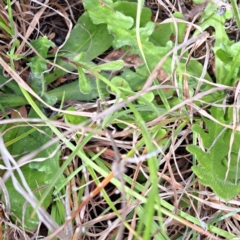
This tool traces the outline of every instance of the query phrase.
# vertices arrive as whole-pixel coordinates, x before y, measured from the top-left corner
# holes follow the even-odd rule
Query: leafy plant
[[[59,144],[55,143],[50,146],[43,149],[32,159],[30,163],[26,163],[20,168],[31,190],[36,192],[35,196],[40,199],[46,185],[51,183],[56,171],[59,169],[59,156],[60,158]],[[21,127],[16,124],[6,125],[4,137],[4,141],[12,155],[20,156],[15,159],[21,162],[21,157],[28,153],[38,150],[40,146],[43,146],[52,139],[53,135],[51,131],[48,127],[37,127],[33,128],[28,126]],[[35,229],[39,221],[36,215],[34,217],[30,217],[33,211],[33,209],[26,201],[24,197],[16,191],[11,179],[10,179],[5,183],[8,190],[9,198],[10,198],[11,210],[19,219],[22,219],[23,213],[23,207],[26,203],[26,209],[24,213],[25,220],[24,225],[26,229]],[[51,202],[51,194],[44,201],[43,205],[46,209]],[[28,117],[36,117],[36,115],[32,110]],[[21,181],[17,173],[16,177],[20,183]],[[59,176],[60,181],[63,176]],[[34,159],[39,159],[35,161]]]
[[[232,64],[228,64],[226,65],[224,61],[223,63],[221,60],[222,59],[217,56],[221,54],[220,53],[219,49],[223,50],[224,46],[228,46],[230,47],[233,43],[233,41],[230,41],[226,32],[224,25],[227,19],[231,18],[232,16],[232,12],[228,10],[225,14],[221,15],[216,14],[213,10],[214,6],[214,3],[209,3],[201,16],[199,26],[204,30],[212,26],[215,30],[214,36],[215,38],[214,48],[213,49],[216,55],[215,63],[216,69],[216,74],[215,72],[217,82],[220,83],[231,86],[231,82],[225,80],[225,78],[231,65]],[[198,31],[196,31],[197,35]],[[228,52],[227,55],[229,54]]]
[[[88,11],[81,16],[70,35],[68,40],[58,55],[56,63],[69,71],[78,70],[78,76],[79,80],[53,89],[46,93],[47,86],[58,78],[67,73],[56,66],[53,73],[41,73],[47,70],[46,64],[53,55],[47,55],[47,49],[54,45],[45,37],[41,37],[30,44],[37,50],[42,57],[36,56],[32,58],[28,64],[31,68],[30,82],[33,89],[42,96],[44,100],[50,104],[54,104],[58,100],[62,100],[64,91],[65,100],[91,100],[101,95],[107,97],[110,95],[106,90],[106,84],[85,74],[94,71],[117,70],[123,68],[123,62],[108,63],[96,66],[91,60],[106,50],[112,45],[115,49],[122,47],[130,53],[135,53],[142,56],[136,37],[137,32],[134,26],[136,22],[137,3],[120,2],[112,3],[108,3],[111,5],[103,5],[97,0],[95,1],[84,1],[84,6]],[[128,81],[133,91],[139,90],[148,76],[150,71],[154,69],[160,58],[164,56],[173,46],[169,36],[175,31],[170,23],[162,25],[158,27],[151,21],[151,14],[148,8],[143,8],[140,20],[140,38],[147,64],[136,68],[136,72],[132,71],[127,68],[123,70],[122,76]],[[1,96],[3,107],[8,107],[21,106],[27,102],[18,89],[17,97],[7,92]],[[187,67],[187,71],[194,76],[200,77],[202,66],[192,58]],[[170,75],[171,71],[171,60],[169,57],[162,68]],[[186,24],[178,24],[180,33],[178,36],[180,42],[186,27]],[[170,109],[164,93],[163,95],[159,89],[156,94],[160,94],[166,108]],[[180,63],[180,68],[184,70],[184,61]],[[101,72],[107,77],[110,74]],[[170,98],[173,96],[173,92],[167,97]],[[182,18],[181,14],[176,14],[176,16]],[[195,79],[189,79],[191,87],[191,83]],[[206,78],[211,80],[207,74]],[[163,39],[162,36],[168,36]]]
[[[232,199],[240,192],[238,159],[239,149],[237,143],[239,140],[240,135],[238,131],[227,129],[210,119],[203,118],[204,123],[203,128],[196,124],[191,127],[194,133],[199,134],[203,143],[203,149],[197,146],[191,145],[187,147],[188,151],[196,155],[197,159],[200,164],[199,166],[193,166],[192,168],[196,175],[200,178],[200,182],[205,185],[211,187],[218,196],[224,199]],[[224,24],[227,18],[230,18],[232,13],[228,10],[225,15],[220,16],[212,12],[213,4],[209,4],[202,15],[202,19],[204,19],[200,26],[204,29],[210,26],[215,27],[215,36],[216,40],[214,45],[216,74],[216,82],[230,86],[235,85],[239,76],[239,46],[239,42],[235,43],[228,38]],[[227,108],[227,114],[223,108],[210,107],[211,116],[222,123],[227,124],[232,124],[233,118],[233,111]],[[235,136],[232,144],[231,137]],[[218,99],[222,98],[220,94]],[[207,132],[205,132],[205,126]]]
[[[55,46],[55,44],[49,40],[48,40],[46,36],[42,37],[39,37],[38,39],[31,42],[31,46],[38,52],[40,56],[37,55],[32,58],[30,63],[28,63],[28,67],[29,65],[31,69],[30,81],[31,79],[30,85],[35,92],[41,96],[43,96],[45,89],[45,84],[44,73],[47,69],[47,66],[46,61],[48,49]]]
[[[54,104],[58,100],[62,100],[63,92],[65,92],[65,100],[90,100],[95,98],[99,95],[96,89],[96,80],[93,78],[89,78],[88,81],[91,86],[91,90],[88,94],[82,93],[79,89],[78,83],[77,81],[55,89],[51,91],[46,92],[47,86],[58,78],[66,74],[66,72],[59,68],[55,68],[54,72],[42,74],[47,69],[46,64],[53,55],[47,55],[48,48],[54,44],[45,37],[40,37],[39,39],[32,41],[32,44],[35,49],[40,55],[29,59],[29,66],[31,67],[30,84],[36,92],[43,96],[43,99],[50,104]],[[87,13],[85,13],[79,18],[77,23],[72,31],[68,40],[62,49],[59,56],[63,55],[71,60],[82,54],[85,56],[84,62],[86,66],[96,66],[90,61],[108,49],[111,45],[113,37],[107,31],[106,25],[102,24],[99,27],[93,24]],[[16,82],[12,81],[8,83],[8,79],[0,71],[0,84],[4,84],[4,88],[2,90],[4,94],[0,94],[0,98],[2,106],[8,108],[21,106],[27,104],[27,100],[23,96]],[[76,65],[70,64],[65,60],[58,58],[56,63],[69,71],[77,69]],[[100,87],[105,91],[104,90],[104,86]]]
[[[240,132],[232,130],[226,128],[217,123],[212,120],[204,118],[204,122],[206,126],[206,130],[203,130],[199,124],[192,125],[192,129],[194,133],[199,134],[203,143],[202,147],[194,145],[187,146],[187,150],[192,153],[196,155],[197,158],[200,165],[198,166],[193,166],[192,168],[195,173],[200,179],[200,183],[207,186],[210,186],[218,196],[224,199],[228,200],[234,198],[240,191],[240,181],[239,150]],[[212,107],[210,112],[212,117],[224,124],[230,123],[224,119],[224,110],[220,108]],[[234,131],[234,140],[232,144],[230,139],[233,132]]]

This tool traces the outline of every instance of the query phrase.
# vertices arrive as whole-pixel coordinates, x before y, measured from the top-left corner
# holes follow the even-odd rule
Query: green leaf
[[[147,101],[150,102],[152,102],[154,98],[154,96],[153,92],[150,92],[143,94],[142,97],[143,98]],[[138,103],[142,105],[145,105],[145,102],[140,99],[142,98],[138,99]]]
[[[158,125],[153,126],[151,130],[152,133],[153,131],[155,139],[161,139],[160,143],[159,141],[158,143],[160,147],[164,149],[166,144],[169,140],[170,139],[166,138],[163,137],[167,135],[167,131],[165,129],[161,128],[161,127],[158,123]]]
[[[61,86],[52,90],[48,92],[48,95],[52,96],[57,98],[57,100],[61,101],[64,92],[65,94],[65,100],[74,100],[89,101],[94,99],[98,97],[98,93],[97,89],[96,80],[92,78],[90,78],[88,79],[91,86],[91,92],[87,94],[82,93],[79,89],[79,82],[77,81]],[[100,84],[101,92],[107,96],[109,95],[109,94],[106,89],[106,84],[105,84],[102,82],[100,82]]]
[[[131,89],[131,88],[128,83],[124,78],[120,77],[116,76],[118,77],[114,77],[111,81],[115,86],[121,90],[133,91]],[[115,90],[113,89],[110,90],[113,92],[115,92]]]
[[[22,96],[20,96],[13,94],[0,94],[0,102],[3,107],[8,108],[16,107],[24,105],[28,103],[26,99]]]
[[[86,76],[82,68],[80,67],[78,67],[77,70],[78,70],[79,78],[79,86],[80,92],[82,92],[84,94],[89,94],[91,91],[91,86],[89,80]]]
[[[229,62],[233,59],[232,58],[227,52],[222,49],[218,49],[216,52],[216,56],[224,63],[226,64],[231,63]]]
[[[126,16],[120,12],[119,11],[115,11],[112,7],[106,4],[101,4],[99,0],[84,0],[83,3],[86,10],[88,10],[89,15],[91,18],[94,24],[99,24],[103,23],[108,24],[108,28],[110,31],[116,28],[130,29],[133,25],[134,21],[133,22],[133,18]]]
[[[231,135],[231,130],[227,129],[216,123],[211,120],[203,118],[206,125],[208,133],[206,132],[198,125],[193,125],[192,130],[196,133],[200,135],[204,146],[204,150],[197,146],[193,145],[187,146],[187,150],[195,155],[200,165],[192,167],[192,168],[196,175],[200,178],[200,182],[204,185],[211,187],[216,194],[220,197],[227,200],[231,199],[238,195],[240,191],[240,181],[239,183],[240,175],[240,168],[237,163],[238,163],[239,159],[237,159],[239,149],[240,133],[236,131],[234,133],[234,142],[231,150],[231,159],[228,159],[228,152],[230,148],[229,144]],[[215,118],[224,123],[227,124],[227,123],[224,119],[223,109],[219,108],[211,107],[211,115]],[[227,169],[227,163],[230,160],[230,171],[226,178]]]
[[[58,100],[56,96],[51,95],[47,92],[44,92],[43,96],[42,97],[43,100],[50,105],[54,105],[57,101]]]
[[[55,46],[54,43],[49,40],[48,40],[46,36],[42,37],[40,37],[36,40],[32,41],[31,44],[38,52],[42,57],[36,56],[32,58],[30,63],[26,64],[31,68],[30,80],[31,79],[30,85],[33,90],[38,94],[41,96],[43,96],[45,89],[45,80],[43,74],[43,72],[47,70],[46,58],[49,47],[54,46]]]
[[[74,55],[73,54],[72,61],[75,62],[81,62],[85,60],[86,58],[86,52],[81,52],[81,53]]]
[[[189,86],[193,87],[191,88],[196,88],[196,87],[198,83],[194,77],[198,78],[201,77],[202,73],[202,68],[203,70],[202,64],[200,62],[193,58],[191,58],[191,59],[188,63],[187,67],[187,71],[192,77],[188,77]],[[201,88],[199,88],[203,91],[211,88],[211,85],[210,85],[206,83],[202,83]],[[205,76],[203,76],[203,77],[211,82],[212,82],[212,80],[209,74],[207,72]],[[185,69],[185,62],[179,65],[181,65],[182,69]],[[212,95],[214,95],[213,93]]]
[[[172,33],[171,23],[166,23],[155,27],[155,29],[153,33],[150,37],[150,41],[155,45],[158,46],[165,47],[171,36],[173,32]]]
[[[159,62],[159,59],[164,56],[171,50],[173,46],[171,41],[169,41],[165,47],[158,47],[156,46],[152,43],[147,41],[143,41],[143,49],[148,63],[151,71],[152,71]],[[141,65],[143,66],[139,66],[136,70],[137,73],[148,78],[149,74],[149,72],[145,65]],[[171,60],[169,57],[165,62],[163,66],[163,68],[165,71],[165,72],[170,74],[171,72]]]
[[[126,30],[125,28],[121,28],[119,27],[111,30],[115,33],[115,37],[113,41],[113,44],[114,48],[119,48],[126,45],[131,46],[137,49],[138,51],[138,45],[136,37],[136,29]],[[148,22],[145,26],[145,27],[140,28],[140,32],[141,40],[144,47],[146,42],[149,40],[149,36],[153,33],[155,26],[156,25],[152,22]]]
[[[136,20],[137,8],[137,3],[132,3],[128,1],[122,2],[117,2],[111,6],[115,7],[113,8],[116,10],[122,13],[127,16],[129,16],[134,19],[134,21]],[[151,21],[151,16],[152,14],[150,8],[143,7],[142,9],[140,22],[140,26],[144,26],[146,24],[150,21]]]
[[[7,32],[11,37],[12,33],[12,32],[10,28],[6,25],[4,21],[0,18],[0,28],[1,28]]]
[[[110,70],[114,71],[121,70],[124,66],[124,61],[122,60],[116,60],[118,61],[109,62],[104,64],[98,65],[92,69],[99,71],[103,70],[108,71],[112,71]]]
[[[209,3],[202,14],[201,15],[200,22],[202,22],[198,25],[204,30],[210,27],[210,26],[214,28],[215,30],[215,35],[214,33],[215,41],[214,47],[213,49],[216,54],[217,51],[223,43],[227,46],[230,46],[233,42],[229,40],[228,36],[227,35],[225,27],[224,29],[224,24],[226,20],[232,18],[232,12],[228,10],[227,10],[225,14],[221,16],[217,15],[213,10],[214,6],[215,7],[214,3]],[[229,66],[226,66],[217,56],[215,59],[216,75],[216,79],[217,83],[219,83],[228,85],[232,84],[225,81],[225,76],[228,71]],[[198,31],[196,31],[195,34],[198,34]]]
[[[136,29],[130,29],[133,25],[133,17],[128,17],[119,12],[107,5],[102,6],[98,0],[85,0],[84,5],[90,16],[94,24],[104,23],[108,24],[108,28],[115,36],[113,43],[114,48],[119,48],[123,46],[128,45],[138,48],[136,37]],[[154,22],[148,22],[145,27],[141,28],[140,31],[141,36],[141,40],[148,40],[149,36],[153,33],[155,26]]]
[[[136,28],[130,28],[131,24],[127,25],[128,24],[116,24],[119,20],[117,15],[117,11],[113,12],[111,8],[115,5],[107,6],[109,5],[104,5],[104,8],[109,8],[105,11],[107,11],[111,17],[111,21],[108,20],[109,16],[102,18],[100,22],[104,21],[104,23],[108,24],[108,28],[113,35],[114,33],[114,39],[112,44],[114,48],[120,48],[126,46],[131,46],[131,53],[136,53],[141,55],[138,44],[136,36]],[[164,47],[161,48],[154,45],[153,43],[149,42],[149,38],[154,31],[156,25],[152,22],[148,22],[145,26],[139,29],[141,41],[144,53],[150,70],[153,70],[159,61],[172,47],[172,43],[170,42]],[[96,20],[98,17],[99,12],[101,12],[103,7],[97,0],[91,1],[87,0],[84,1],[85,7],[88,11],[90,16],[94,22],[99,23]],[[142,66],[137,68],[137,72],[141,75],[147,78],[149,75],[149,71],[146,66]],[[170,57],[164,65],[163,68],[166,72],[171,72],[171,62]],[[119,21],[126,21],[130,18],[124,18]]]
[[[103,24],[97,25],[93,24],[88,14],[89,13],[84,13],[78,20],[75,26],[72,31],[68,40],[61,50],[60,54],[64,54],[64,56],[70,58],[68,59],[73,59],[77,55],[81,54],[83,52],[87,53],[85,59],[91,60],[98,56],[107,50],[111,46],[113,37],[112,36],[107,29],[107,25]],[[56,67],[54,72],[45,75],[46,83],[48,84],[52,82],[61,76],[67,73]],[[56,63],[70,71],[72,71],[77,68],[73,65],[68,63],[62,59],[58,59]]]
[[[44,59],[47,58],[47,54],[48,50],[50,47],[54,47],[56,45],[45,36],[42,37],[40,37],[36,40],[31,41],[31,43],[30,43],[35,49]]]
[[[121,76],[122,77],[127,81],[130,87],[133,91],[137,91],[141,90],[141,89],[144,84],[146,80],[146,76],[144,76],[135,72],[128,68],[125,68]]]
[[[78,116],[70,114],[64,114],[65,120],[67,123],[76,125],[81,123],[87,120],[87,118],[83,116]],[[77,110],[73,107],[70,107],[65,110],[69,111],[75,111]]]
[[[21,91],[18,85],[15,80],[7,81],[10,79],[8,79],[4,76],[3,75],[3,69],[1,65],[0,66],[0,85],[4,85],[2,86],[1,87],[1,91],[7,94],[14,94],[19,96],[23,96]]]
[[[240,47],[240,42],[235,42],[237,43],[231,44],[230,49],[229,47],[227,48],[228,52],[228,54],[229,54],[234,57],[238,55],[239,55]]]
[[[10,79],[5,78],[3,75],[2,65],[1,67],[0,65],[0,85],[2,85],[1,89],[0,98],[0,104],[5,108],[11,108],[20,106],[24,105],[28,103],[24,96],[23,95],[18,85],[15,80],[7,81]]]
[[[69,38],[66,43],[61,50],[65,55],[67,52],[69,58],[78,54],[85,52],[86,54],[86,58],[89,60],[93,59],[97,56],[106,51],[111,45],[113,37],[109,33],[107,29],[107,25],[105,24],[95,25],[90,18],[88,13],[84,13],[78,20],[71,33]]]

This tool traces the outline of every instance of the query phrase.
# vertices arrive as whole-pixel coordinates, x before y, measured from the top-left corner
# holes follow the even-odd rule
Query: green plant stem
[[[237,1],[235,0],[231,0],[231,4],[233,9],[233,13],[237,23],[238,28],[240,31],[240,17],[238,8]]]
[[[12,11],[11,2],[10,0],[7,0],[8,10],[9,19],[11,28],[11,36],[14,37],[15,35],[15,27],[13,17]]]
[[[150,69],[147,63],[147,60],[143,51],[140,35],[140,23],[141,13],[144,2],[144,0],[138,0],[137,8],[136,23],[136,36],[139,49],[145,64],[147,68],[149,73],[151,73]]]

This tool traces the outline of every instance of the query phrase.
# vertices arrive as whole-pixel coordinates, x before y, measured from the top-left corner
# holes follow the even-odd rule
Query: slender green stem
[[[142,46],[140,34],[140,25],[141,13],[144,2],[144,0],[138,0],[137,8],[136,25],[136,35],[138,46],[140,51],[145,64],[147,68],[149,73],[151,73],[150,69],[147,63],[147,60],[144,53]]]
[[[9,0],[7,0],[8,10],[9,19],[11,28],[11,36],[14,37],[15,35],[15,27],[13,17],[12,10],[11,1]]]
[[[240,16],[238,8],[237,1],[235,0],[231,0],[231,4],[233,9],[233,13],[237,23],[238,29],[240,29]]]

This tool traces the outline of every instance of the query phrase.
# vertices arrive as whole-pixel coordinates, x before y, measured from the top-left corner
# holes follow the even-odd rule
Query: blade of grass
[[[12,33],[10,28],[2,22],[1,22],[0,23],[0,28],[2,28],[4,30],[11,36]],[[0,22],[1,20],[0,18]]]
[[[230,1],[232,6],[233,12],[235,18],[237,23],[238,29],[240,29],[240,16],[238,7],[237,2],[236,0],[232,0]]]
[[[12,10],[11,1],[9,0],[7,0],[8,9],[8,13],[10,24],[11,36],[14,37],[15,35],[15,26],[13,17]]]
[[[13,139],[12,139],[9,141],[5,143],[6,148],[7,147],[17,142],[22,139],[23,139],[27,136],[36,131],[36,130],[35,128],[31,128],[30,130]]]
[[[143,221],[140,220],[140,226],[137,231],[140,236],[140,232],[141,226],[144,223],[145,227],[144,232],[143,239],[150,239],[150,236],[152,232],[152,223],[154,214],[154,210],[153,206],[155,201],[155,198],[158,198],[158,185],[157,187],[158,181],[157,173],[158,169],[157,162],[157,158],[155,157],[151,157],[148,161],[148,167],[149,167],[151,183],[152,183],[151,190],[149,194],[147,202],[144,211],[149,214],[148,215],[147,219]],[[148,153],[153,153],[156,149],[151,140],[151,138],[145,123],[141,116],[132,103],[127,104],[132,111],[136,119],[136,122],[138,122]],[[161,231],[165,232],[164,226],[161,226]]]
[[[144,53],[142,46],[140,35],[140,22],[142,9],[144,4],[144,0],[138,0],[137,8],[136,23],[136,36],[139,49],[145,64],[147,68],[149,73],[151,72],[147,63],[147,60]]]

